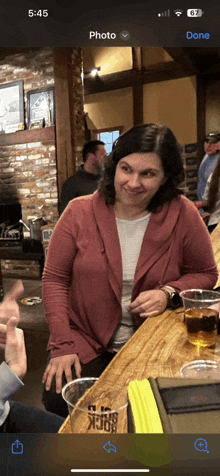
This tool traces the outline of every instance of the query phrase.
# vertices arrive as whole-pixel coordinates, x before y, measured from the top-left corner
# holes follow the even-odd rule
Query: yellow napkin
[[[164,433],[157,405],[149,382],[147,379],[142,381],[135,380],[131,382],[128,387],[128,394],[132,410],[134,422],[136,433]]]

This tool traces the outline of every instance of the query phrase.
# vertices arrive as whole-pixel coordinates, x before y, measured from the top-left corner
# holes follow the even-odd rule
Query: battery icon
[[[202,9],[188,9],[187,12],[187,16],[190,17],[200,17],[202,16],[204,12],[203,13]]]

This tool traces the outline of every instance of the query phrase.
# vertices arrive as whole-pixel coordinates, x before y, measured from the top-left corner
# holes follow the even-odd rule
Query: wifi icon
[[[175,11],[174,9],[174,14],[179,17],[180,16],[182,15],[183,11],[184,10],[177,9]]]

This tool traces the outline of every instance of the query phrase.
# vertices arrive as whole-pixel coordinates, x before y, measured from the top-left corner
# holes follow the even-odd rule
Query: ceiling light
[[[102,69],[99,67],[95,68],[94,68],[90,70],[84,72],[84,77],[92,76],[94,77],[98,76],[98,72]]]
[[[98,75],[98,69],[94,68],[91,72],[91,75],[94,77]]]

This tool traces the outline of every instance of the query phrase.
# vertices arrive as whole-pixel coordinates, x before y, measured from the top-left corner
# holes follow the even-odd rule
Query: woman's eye
[[[147,171],[143,173],[144,176],[148,176],[152,177],[155,176],[155,173],[151,171]]]
[[[122,166],[122,170],[126,172],[129,172],[129,168],[125,166]]]

